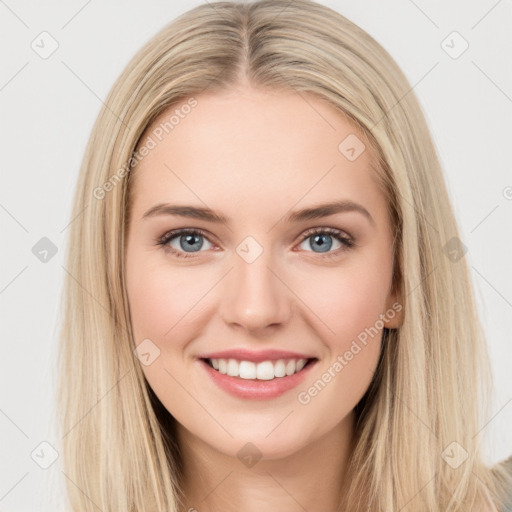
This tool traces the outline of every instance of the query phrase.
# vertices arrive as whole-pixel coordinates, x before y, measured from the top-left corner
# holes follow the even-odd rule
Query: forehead
[[[194,96],[195,104],[186,99],[163,112],[147,129],[141,142],[151,139],[154,146],[138,164],[134,171],[136,175],[133,192],[134,201],[148,207],[155,203],[176,199],[203,203],[221,210],[228,206],[268,208],[268,202],[290,208],[304,198],[305,203],[323,202],[340,198],[382,200],[371,168],[374,158],[360,129],[343,114],[325,101],[309,93],[290,93],[241,87],[227,92]]]

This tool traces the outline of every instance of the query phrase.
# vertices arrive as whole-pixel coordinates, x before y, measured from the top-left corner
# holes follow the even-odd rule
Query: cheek
[[[343,345],[358,335],[367,328],[373,327],[385,310],[390,281],[388,274],[390,273],[384,265],[378,266],[361,265],[342,267],[335,269],[324,270],[296,283],[300,290],[299,296],[307,298],[307,304],[315,315],[316,323],[323,323],[324,327],[320,331],[328,333],[328,337]]]
[[[310,277],[296,282],[300,289],[299,296],[308,297],[307,304],[314,313],[311,317],[315,333],[322,333],[322,340],[327,357],[322,366],[323,382],[327,388],[315,405],[320,409],[331,403],[338,403],[342,409],[332,408],[333,421],[357,403],[367,389],[373,377],[380,356],[383,325],[381,315],[386,311],[386,302],[391,282],[391,259],[386,259],[386,252],[373,249],[356,259],[348,260],[346,265],[341,265],[337,268],[323,269]],[[307,385],[314,385],[313,381]]]
[[[194,407],[189,401],[189,396],[178,383],[187,381],[187,369],[184,352],[188,340],[193,339],[198,335],[198,316],[201,304],[199,300],[212,285],[193,276],[194,269],[171,269],[163,263],[151,264],[148,257],[134,252],[127,259],[127,290],[132,324],[136,345],[143,343],[140,347],[145,347],[145,351],[150,353],[151,360],[148,365],[142,363],[141,368],[150,386],[167,409],[175,413],[182,421],[186,421],[185,407]],[[147,338],[153,343],[147,343]]]
[[[315,281],[317,285],[324,285],[325,293],[320,293],[318,286],[303,287],[301,293],[306,293],[313,301],[307,303],[315,313],[315,332],[324,334],[322,340],[327,357],[322,362],[318,374],[301,388],[297,398],[300,404],[305,405],[309,414],[324,418],[325,424],[333,426],[351,410],[360,400],[370,385],[378,362],[381,349],[382,331],[381,315],[384,311],[387,288],[387,278],[379,271],[366,267],[364,271],[358,272],[353,269],[346,272],[333,273],[327,278]]]
[[[369,268],[369,270],[359,275],[352,274],[345,277],[340,284],[337,299],[333,304],[337,302],[339,306],[337,309],[337,316],[333,311],[335,325],[334,329],[343,339],[356,337],[366,329],[374,326],[380,314],[384,312],[385,302],[387,289],[386,282],[383,283],[383,276],[376,272],[372,272]]]
[[[193,268],[173,269],[159,265],[149,265],[136,255],[127,262],[127,289],[132,320],[136,341],[146,338],[154,339],[159,346],[163,346],[164,340],[172,337],[174,326],[179,326],[180,331],[193,320],[195,314],[194,310],[201,306],[197,302],[209,290],[208,282],[203,280],[199,279]]]

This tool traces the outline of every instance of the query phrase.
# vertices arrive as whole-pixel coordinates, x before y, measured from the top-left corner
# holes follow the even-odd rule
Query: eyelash
[[[334,251],[323,254],[318,253],[322,259],[331,259],[339,256],[339,253],[350,249],[356,245],[352,239],[342,235],[342,231],[332,228],[313,228],[305,232],[299,243],[299,245],[307,239],[317,234],[327,234],[332,236],[342,243],[345,247],[339,249]],[[165,249],[170,251],[176,256],[180,258],[186,258],[197,257],[191,253],[185,253],[178,251],[167,245],[170,241],[178,235],[184,235],[186,234],[202,236],[208,239],[207,235],[203,230],[196,228],[183,228],[181,229],[173,230],[166,233],[156,240],[157,245],[161,246]]]

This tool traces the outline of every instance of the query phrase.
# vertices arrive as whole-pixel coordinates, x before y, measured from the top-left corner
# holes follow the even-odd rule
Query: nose
[[[234,267],[227,277],[220,310],[221,315],[226,324],[262,336],[268,331],[272,331],[288,323],[291,313],[293,295],[276,269],[270,257],[264,252],[250,264],[236,254],[234,256]]]

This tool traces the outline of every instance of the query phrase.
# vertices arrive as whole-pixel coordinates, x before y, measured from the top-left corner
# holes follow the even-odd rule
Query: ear
[[[405,314],[405,310],[400,292],[395,285],[387,297],[386,304],[386,308],[383,314],[382,318],[384,325],[387,329],[396,329],[402,326]]]

